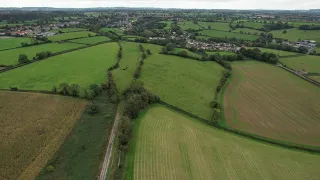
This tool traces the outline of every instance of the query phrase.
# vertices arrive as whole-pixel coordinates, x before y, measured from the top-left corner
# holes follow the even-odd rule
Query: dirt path
[[[118,127],[119,121],[121,117],[121,105],[119,104],[117,111],[116,117],[115,118],[113,127],[111,132],[109,141],[105,156],[102,168],[100,173],[99,180],[105,180],[106,178],[107,171],[110,163],[110,159],[111,157],[113,145],[115,136],[116,136],[116,132]]]

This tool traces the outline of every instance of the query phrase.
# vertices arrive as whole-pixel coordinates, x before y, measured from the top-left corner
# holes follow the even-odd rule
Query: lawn
[[[287,29],[287,33],[285,33],[284,35],[283,30],[271,31],[270,33],[274,34],[273,35],[273,37],[287,39],[292,42],[296,42],[300,39],[301,40],[307,39],[312,40],[316,40],[314,41],[320,42],[320,30],[308,30],[310,31],[298,30],[297,28],[293,28],[291,29]]]
[[[254,30],[256,29],[243,28],[239,28],[231,32],[237,32],[238,33],[243,32],[244,33],[256,35],[261,35],[259,34],[263,32],[264,31]]]
[[[16,49],[4,51],[0,51],[0,64],[9,65],[13,65],[18,64],[18,58],[20,54],[24,54],[27,55],[30,60],[32,60],[32,58],[36,56],[36,54],[40,52],[49,51],[53,53],[60,52],[66,50],[72,49],[84,46],[85,45],[70,43],[65,43],[61,44],[53,43],[48,43],[50,44],[45,44],[27,47]]]
[[[95,44],[100,42],[111,41],[111,39],[107,37],[103,36],[93,36],[95,37],[90,37],[78,39],[72,40],[68,42],[70,42],[79,43],[91,45],[91,44]]]
[[[80,117],[87,103],[86,101],[72,98],[53,95],[49,95],[34,93],[21,93],[0,91],[0,109],[1,123],[0,139],[2,143],[0,145],[0,165],[1,169],[0,174],[1,179],[34,179],[47,162],[54,154],[58,150],[73,127],[75,123]]]
[[[195,30],[201,29],[202,28],[198,25],[193,23],[195,22],[191,21],[185,21],[183,22],[178,22],[178,26],[180,26],[182,30],[194,29]]]
[[[126,42],[121,42],[123,48],[122,59],[120,60],[120,64],[119,68],[112,71],[113,76],[115,81],[117,85],[118,90],[121,92],[127,88],[128,87],[129,87],[133,79],[133,76],[141,57],[141,52],[139,48],[139,44],[138,43]]]
[[[99,108],[99,112],[93,116],[88,114],[88,108],[83,114],[80,120],[75,124],[74,128],[64,143],[59,150],[47,164],[46,168],[41,171],[40,175],[35,180],[52,179],[58,180],[63,179],[83,179],[94,180],[99,176],[106,149],[113,124],[116,111],[116,105],[109,102],[107,94],[104,91],[102,95],[95,98],[94,103]],[[54,172],[48,172],[47,169],[48,166],[54,166]]]
[[[318,179],[320,176],[319,168],[320,164],[320,156],[297,151],[294,151],[257,142],[215,129],[198,121],[172,111],[162,106],[158,105],[148,109],[144,115],[134,122],[134,129],[136,129],[133,139],[135,144],[130,151],[128,159],[133,161],[128,161],[126,172],[126,179],[146,180],[175,179],[288,179],[292,180],[309,179]]]
[[[214,62],[205,62],[174,56],[158,54],[157,53],[161,47],[148,44],[144,44],[144,49],[151,49],[152,55],[147,58],[142,68],[141,79],[144,83],[145,87],[164,101],[203,118],[209,119],[211,118],[212,110],[210,107],[210,102],[215,98],[215,90],[220,80],[223,69],[221,66]]]
[[[249,49],[257,48],[261,50],[263,52],[267,52],[276,54],[281,57],[282,56],[288,56],[295,55],[299,54],[296,52],[292,52],[284,51],[273,49],[266,48],[256,47],[245,47]]]
[[[203,30],[205,31],[200,31],[199,34],[202,35],[213,37],[223,38],[227,37],[228,38],[234,38],[246,40],[255,40],[260,36],[252,35],[242,34],[238,33],[228,32],[212,30]]]
[[[24,42],[28,43],[29,44],[31,43],[31,39],[29,38],[24,38],[20,37],[22,38],[6,37],[0,37],[0,50],[13,48],[20,47],[21,47],[21,43]]]
[[[299,78],[292,74],[278,67],[263,63],[252,61],[245,62],[236,62],[232,63],[233,71],[233,78],[226,90],[224,96],[224,114],[227,125],[234,128],[263,136],[284,141],[307,145],[320,146],[320,134],[319,130],[320,126],[320,97],[320,88]]]
[[[49,36],[48,39],[52,41],[61,41],[71,39],[88,37],[89,35],[94,36],[95,34],[94,32],[86,31],[81,31],[79,32],[74,32],[59,34],[53,36]]]
[[[198,24],[206,29],[209,29],[209,26],[211,26],[211,29],[224,31],[228,31],[230,30],[229,23],[215,22],[200,22],[199,20]]]
[[[106,70],[114,64],[116,60],[116,55],[119,48],[117,43],[109,43],[75,51],[46,59],[46,60],[37,62],[9,71],[0,74],[0,88],[18,87],[22,89],[43,90],[51,90],[54,85],[58,85],[65,82],[70,84],[75,83],[83,87],[86,87],[94,83],[99,84],[107,79],[106,74]]]
[[[101,31],[99,32],[107,32],[111,31],[117,34],[118,35],[124,35],[123,31],[121,29],[117,28],[103,28],[99,30]]]
[[[287,58],[281,58],[280,61],[288,67],[289,67],[296,70],[303,70],[308,72],[319,73],[320,73],[320,56],[312,56],[308,55],[310,56],[302,56]]]

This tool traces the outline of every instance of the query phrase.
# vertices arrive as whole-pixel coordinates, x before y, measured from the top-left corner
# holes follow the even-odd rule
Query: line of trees
[[[103,89],[107,90],[109,97],[109,98],[111,101],[111,102],[115,103],[119,101],[120,99],[119,93],[117,89],[116,84],[114,81],[112,74],[112,72],[110,71],[107,72],[108,79],[107,83],[103,83],[102,85],[102,89]]]
[[[115,64],[107,70],[110,71],[118,68],[120,63],[120,61],[122,57],[123,52],[123,48],[120,42],[118,40],[119,49],[117,55],[117,60]]]
[[[35,57],[33,57],[33,60],[42,60],[47,58],[53,55],[52,54],[50,51],[47,51],[43,52],[37,53]],[[27,55],[25,54],[21,54],[18,56],[18,60],[19,64],[21,64],[30,63],[30,61]]]
[[[258,48],[251,49],[247,49],[242,47],[239,52],[240,53],[244,55],[246,57],[251,58],[255,60],[266,62],[271,64],[275,64],[277,63],[279,58],[278,57],[276,54],[267,52],[260,52],[262,51]]]
[[[102,91],[102,89],[99,85],[95,84],[90,85],[88,88],[83,88],[81,87],[77,84],[73,84],[69,85],[68,83],[62,83],[58,86],[53,86],[52,88],[52,92],[66,96],[70,96],[83,98],[90,99],[90,100],[94,98],[99,95]]]
[[[297,28],[300,30],[320,30],[320,26],[318,25],[302,25]]]
[[[138,66],[134,74],[134,78],[137,79],[140,77],[143,64],[144,64],[144,60],[145,60],[147,56],[145,52],[144,47],[140,44],[139,43],[139,48],[142,54],[142,56]],[[148,54],[151,54],[151,52],[148,48],[149,52],[148,50]]]

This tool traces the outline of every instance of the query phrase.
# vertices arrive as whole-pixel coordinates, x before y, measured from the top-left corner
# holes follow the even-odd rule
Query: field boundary
[[[287,142],[265,137],[250,133],[242,131],[228,127],[225,127],[208,120],[200,117],[173,105],[170,104],[161,100],[160,100],[159,104],[163,105],[175,111],[190,117],[201,121],[218,129],[237,135],[253,140],[260,142],[266,143],[290,149],[302,151],[312,153],[320,153],[320,147],[317,147],[308,145],[304,145]]]
[[[3,51],[12,50],[17,49],[30,47],[40,45],[52,43],[53,42],[40,42],[37,44],[31,44],[27,46],[21,46],[12,48],[2,49],[1,48],[0,52]]]

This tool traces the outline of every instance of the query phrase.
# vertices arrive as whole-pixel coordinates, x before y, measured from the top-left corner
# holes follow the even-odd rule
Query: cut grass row
[[[1,142],[0,147],[0,165],[1,169],[0,174],[1,179],[34,179],[35,177],[59,148],[73,127],[75,123],[80,117],[87,103],[86,101],[72,98],[53,95],[48,95],[36,93],[26,93],[10,92],[0,91],[0,107],[1,125],[0,138]]]
[[[38,90],[50,90],[54,85],[58,85],[65,82],[69,84],[78,84],[83,87],[87,87],[91,84],[99,84],[106,80],[106,70],[114,64],[116,60],[116,56],[118,49],[117,43],[108,43],[100,45],[52,57],[42,61],[37,62],[6,72],[0,74],[0,88],[8,89],[10,87],[18,87],[19,89]]]

